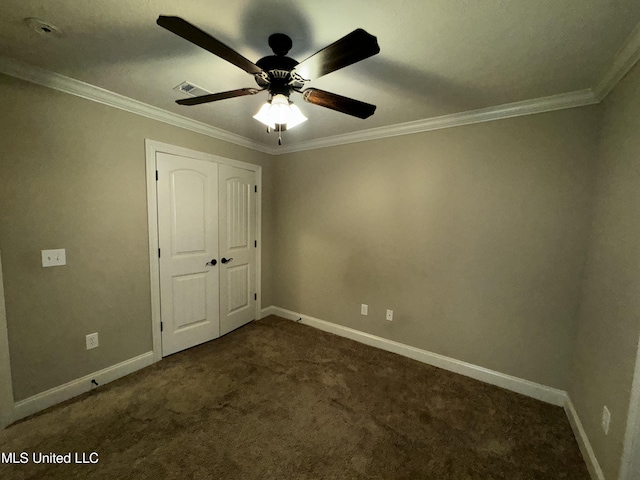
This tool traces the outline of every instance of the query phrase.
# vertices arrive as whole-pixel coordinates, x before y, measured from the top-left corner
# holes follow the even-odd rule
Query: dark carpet
[[[0,431],[0,452],[57,453],[99,454],[98,464],[0,464],[0,479],[218,479],[222,480],[313,479],[509,479],[589,479],[588,474],[563,409],[399,356],[277,317],[270,317],[250,324],[222,338],[175,355],[142,370]]]

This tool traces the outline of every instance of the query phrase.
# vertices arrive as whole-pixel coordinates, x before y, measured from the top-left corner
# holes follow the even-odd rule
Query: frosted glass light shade
[[[264,104],[259,111],[253,118],[275,130],[277,124],[284,125],[289,129],[307,120],[298,107],[290,103],[286,96],[281,94],[273,95],[272,101]]]
[[[268,102],[262,105],[262,106],[257,114],[253,116],[253,118],[273,129],[275,126],[270,117],[269,112],[271,108],[271,104]]]
[[[307,117],[303,115],[299,108],[295,104],[290,104],[289,107],[290,111],[289,114],[289,118],[287,122],[287,128],[292,128],[306,121]]]

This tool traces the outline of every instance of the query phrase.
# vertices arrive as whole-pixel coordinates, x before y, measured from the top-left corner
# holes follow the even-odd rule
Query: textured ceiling
[[[292,98],[310,120],[285,134],[288,144],[380,127],[597,87],[609,70],[616,55],[640,20],[640,2],[634,0],[397,0],[250,1],[188,0],[109,0],[101,2],[70,0],[2,0],[3,13],[0,17],[0,55],[76,79],[210,125],[268,146],[276,142],[274,134],[268,135],[261,124],[251,118],[266,99],[266,93],[192,107],[178,106],[173,101],[182,96],[172,89],[185,79],[211,92],[256,86],[251,75],[155,25],[158,15],[177,15],[201,28],[253,61],[271,53],[266,41],[270,33],[281,32],[288,34],[295,43],[288,55],[300,61],[358,27],[378,37],[381,54],[305,84],[378,105],[376,113],[365,121],[305,103],[296,93]],[[61,37],[45,36],[30,29],[23,19],[35,16],[60,28],[64,33]]]

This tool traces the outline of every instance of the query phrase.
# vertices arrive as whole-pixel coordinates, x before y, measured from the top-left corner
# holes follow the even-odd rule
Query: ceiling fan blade
[[[237,52],[193,25],[179,17],[173,16],[159,16],[157,20],[157,24],[162,27],[177,35],[233,64],[251,74],[258,74],[262,72],[260,68]]]
[[[314,88],[308,88],[301,92],[305,101],[343,113],[363,119],[370,117],[376,111],[376,106],[374,105]]]
[[[380,48],[377,42],[377,38],[362,29],[357,29],[349,34],[304,60],[295,68],[302,75],[311,79],[315,79],[342,68],[365,59],[380,52]]]
[[[176,103],[182,105],[187,105],[189,106],[196,105],[237,97],[256,94],[260,92],[260,89],[250,88],[241,89],[205,95],[196,97],[177,100]]]

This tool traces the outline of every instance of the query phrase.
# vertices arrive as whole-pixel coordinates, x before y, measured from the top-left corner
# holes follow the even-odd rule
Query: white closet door
[[[218,164],[164,153],[156,153],[156,164],[158,175],[157,185],[160,278],[162,333],[162,354],[165,356],[216,338],[220,335],[219,320],[219,272],[220,266],[218,254]]]
[[[256,269],[256,213],[255,172],[221,164],[219,168],[219,210],[220,280],[220,335],[225,334],[255,319]]]

